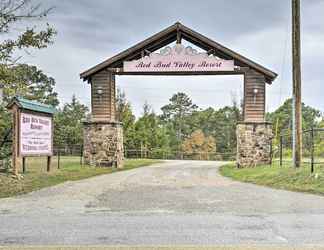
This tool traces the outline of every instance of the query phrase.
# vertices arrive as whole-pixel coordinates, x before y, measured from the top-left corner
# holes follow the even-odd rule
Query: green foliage
[[[58,111],[55,115],[54,124],[55,124],[54,139],[54,144],[57,146],[61,146],[66,145],[70,147],[74,145],[81,145],[83,142],[83,131],[82,120],[85,119],[88,111],[88,108],[77,100],[75,96],[73,96],[71,102],[64,105],[63,108]]]
[[[203,110],[198,110],[198,106],[192,103],[190,97],[183,93],[174,94],[170,100],[170,103],[162,107],[162,115],[158,116],[152,110],[150,106],[146,103],[143,108],[142,116],[136,120],[132,113],[130,104],[127,101],[124,93],[118,95],[117,112],[122,114],[118,116],[123,123],[126,137],[124,141],[126,150],[148,150],[156,157],[162,158],[165,155],[175,155],[180,151],[184,150],[183,146],[193,139],[192,136],[198,131],[202,132],[205,139],[209,141],[212,146],[213,150],[207,150],[207,151],[216,153],[216,149],[215,142],[217,142],[217,152],[220,153],[234,154],[236,147],[236,125],[242,116],[240,110],[235,103],[233,105],[217,110],[210,108]],[[206,148],[200,149],[206,151]]]
[[[189,122],[190,117],[198,108],[198,106],[192,103],[192,99],[184,93],[179,92],[173,95],[170,99],[170,103],[162,107],[161,109],[163,113],[161,117],[162,121],[171,125],[172,126],[168,126],[173,129],[173,132],[176,136],[176,144],[179,149],[183,140],[183,139],[189,135],[191,131],[190,130]]]
[[[0,134],[3,135],[7,132],[8,128],[10,128],[11,120],[11,116],[10,114],[4,106],[0,105]]]
[[[31,0],[2,0],[0,3],[0,34],[2,38],[0,42],[0,82],[3,86],[4,90],[4,101],[8,102],[13,96],[18,94],[27,98],[56,106],[58,105],[57,93],[53,90],[55,83],[54,79],[46,76],[43,72],[36,67],[17,63],[22,56],[22,52],[27,52],[27,54],[36,49],[42,49],[53,43],[53,39],[57,32],[47,24],[45,28],[39,21],[46,17],[51,9],[42,9],[40,4],[33,5]]]
[[[0,34],[2,38],[0,42],[0,84],[4,91],[4,102],[0,108],[0,151],[2,155],[0,157],[4,157],[10,149],[10,145],[1,145],[11,127],[11,117],[4,107],[13,96],[18,94],[27,98],[56,106],[58,105],[57,93],[53,90],[55,83],[54,79],[45,75],[42,71],[33,66],[17,63],[21,59],[24,53],[28,54],[38,49],[42,49],[53,43],[53,39],[57,32],[48,24],[44,25],[40,22],[50,11],[50,9],[42,9],[40,4],[33,5],[31,0],[2,0],[0,3]]]
[[[211,108],[204,110],[194,112],[189,119],[190,125],[193,130],[201,129],[205,135],[214,137],[217,143],[217,149],[219,153],[234,153],[236,149],[236,128],[237,122],[241,121],[241,113],[238,107],[237,108],[234,103],[233,106],[227,106],[218,110]]]
[[[267,114],[267,120],[273,123],[275,136],[275,145],[278,145],[279,139],[280,134],[284,134],[283,141],[285,147],[291,147],[291,143],[292,139],[291,140],[292,120],[292,99],[287,99],[280,107],[273,112]],[[303,130],[307,130],[313,127],[317,127],[319,124],[319,120],[321,117],[321,112],[318,110],[302,103],[302,118]]]
[[[213,151],[222,159],[231,159],[236,153],[236,127],[238,122],[242,120],[243,116],[240,108],[234,99],[232,106],[228,106],[219,109],[209,108],[203,110],[198,108],[186,94],[182,93],[177,93],[172,96],[169,103],[162,107],[162,115],[158,116],[154,113],[148,104],[144,105],[142,116],[136,121],[131,109],[131,106],[123,93],[119,98],[117,109],[121,114],[120,119],[124,123],[125,139],[125,146],[126,150],[149,150],[153,156],[163,158],[165,155],[177,157],[180,150],[193,153],[197,151],[196,146],[201,149],[201,145],[194,146],[191,142],[195,141],[193,137],[197,131],[201,131],[204,137],[217,142],[217,148]],[[273,123],[275,134],[288,133],[284,138],[284,146],[283,157],[291,157],[291,116],[292,112],[291,103],[291,99],[287,99],[276,111],[267,114],[267,120]],[[316,127],[324,127],[324,124],[320,111],[304,104],[302,105],[303,118],[303,129],[309,129],[313,126]],[[323,133],[321,137],[315,135],[315,152],[316,156],[324,157],[324,153]],[[310,139],[305,137],[304,140],[304,154],[309,153],[310,145]],[[275,140],[275,151],[279,140]]]
[[[36,21],[40,20],[47,16],[51,9],[42,9],[40,4],[34,5],[32,4],[32,0],[2,0],[0,3],[0,34],[5,38],[10,32],[10,38],[3,39],[0,45],[0,54],[1,72],[2,72],[16,63],[20,59],[21,55],[17,57],[20,51],[26,51],[30,49],[41,49],[46,48],[49,44],[53,43],[53,38],[56,34],[55,29],[48,24],[42,29],[36,26]],[[19,26],[19,32],[17,32],[17,26]],[[29,23],[34,26],[30,28]]]
[[[36,100],[42,103],[48,104],[56,107],[59,103],[57,94],[54,90],[55,82],[54,78],[50,77],[46,75],[40,70],[35,66],[31,66],[26,64],[20,64],[9,69],[7,69],[7,75],[3,78],[4,88],[4,101],[8,102],[16,95],[24,97],[30,100]]]
[[[143,115],[136,121],[135,126],[135,139],[137,143],[134,145],[138,148],[150,149],[157,148],[164,148],[168,141],[167,136],[164,136],[164,132],[159,120],[158,116],[154,113],[149,105],[146,102],[143,107]]]
[[[119,121],[123,123],[123,127],[124,143],[126,149],[129,148],[135,148],[135,117],[133,113],[132,114],[131,104],[127,101],[125,93],[123,92],[119,89],[117,89],[116,104],[116,117],[117,121]]]
[[[11,134],[10,129],[11,131],[11,125],[12,121],[10,113],[8,112],[4,106],[0,105],[0,160],[5,159],[7,159],[10,154],[11,150],[11,143],[7,142],[7,141],[11,140]],[[9,165],[9,161],[10,160],[6,161],[6,166],[8,169]]]

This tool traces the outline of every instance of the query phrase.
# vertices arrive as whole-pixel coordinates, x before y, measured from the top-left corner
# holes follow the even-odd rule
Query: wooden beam
[[[182,38],[181,33],[178,27],[177,29],[177,44],[181,44],[181,42]]]
[[[293,71],[293,106],[294,110],[293,114],[294,118],[293,131],[293,150],[294,158],[293,156],[294,163],[294,167],[298,168],[301,166],[302,158],[302,113],[301,90],[301,58],[300,27],[300,0],[292,0],[292,43]]]

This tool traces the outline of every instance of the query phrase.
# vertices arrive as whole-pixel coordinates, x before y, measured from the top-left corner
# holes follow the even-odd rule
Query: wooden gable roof
[[[89,80],[92,75],[106,68],[118,68],[122,67],[124,61],[136,60],[141,58],[145,52],[153,52],[179,39],[183,39],[197,46],[211,54],[213,54],[223,59],[230,60],[234,60],[236,66],[249,67],[261,73],[265,76],[266,81],[270,84],[274,81],[277,76],[276,73],[253,61],[204,36],[178,22],[167,28],[122,52],[85,71],[79,75],[82,80]]]

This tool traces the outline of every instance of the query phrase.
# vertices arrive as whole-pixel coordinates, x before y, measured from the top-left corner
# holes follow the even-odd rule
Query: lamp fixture
[[[253,91],[254,96],[253,94],[254,104],[256,103],[256,98],[259,91],[258,88],[254,88]]]
[[[97,94],[100,96],[102,96],[103,92],[102,86],[98,86],[97,89]]]

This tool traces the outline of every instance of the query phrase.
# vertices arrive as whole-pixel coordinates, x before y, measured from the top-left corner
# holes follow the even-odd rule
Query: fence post
[[[272,166],[273,160],[273,141],[271,138],[270,145],[270,166]]]
[[[311,173],[314,173],[314,127],[312,127],[311,132]]]
[[[140,153],[140,157],[142,160],[143,156],[143,145],[141,141]]]
[[[47,156],[47,172],[50,172],[51,162],[51,156]]]
[[[27,172],[26,171],[26,157],[23,157],[22,159],[23,173]]]
[[[60,148],[58,148],[57,151],[57,162],[58,160],[57,164],[57,168],[60,169]]]
[[[282,168],[283,158],[282,160],[283,156],[283,137],[284,136],[280,135],[280,143],[279,141],[280,145],[279,152],[280,161],[280,165]]]
[[[80,148],[80,165],[83,166],[83,145],[81,145]]]

